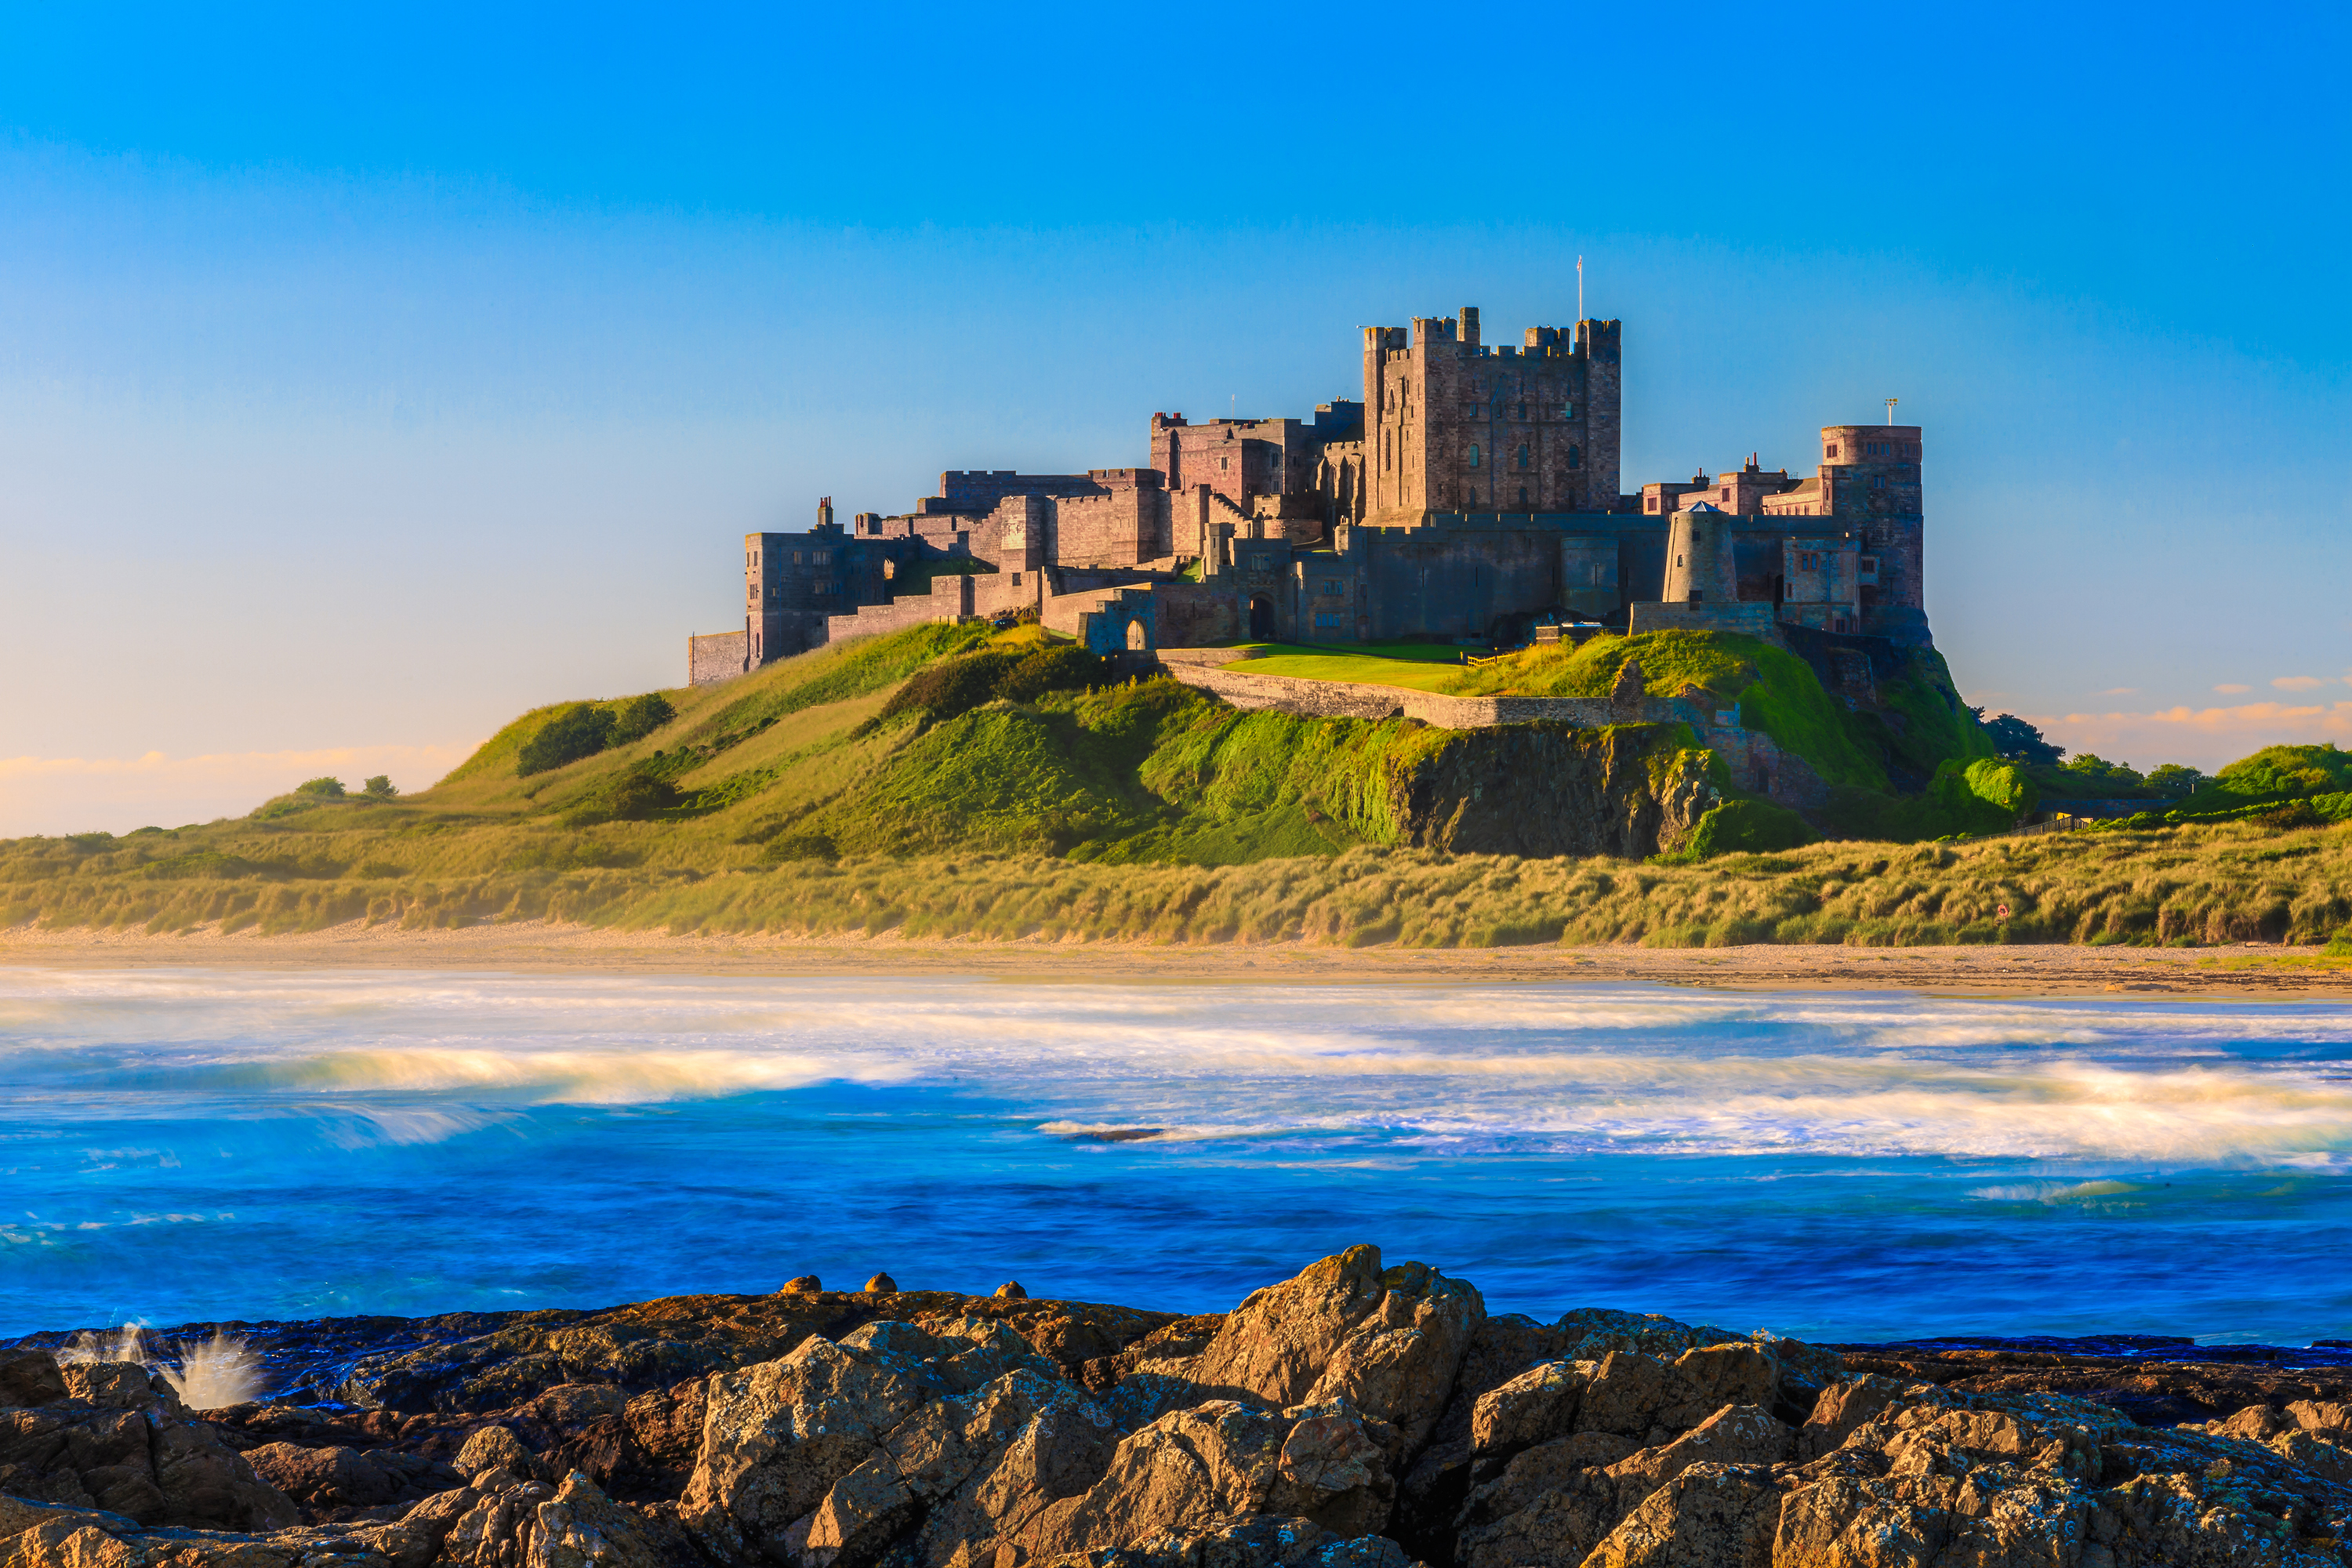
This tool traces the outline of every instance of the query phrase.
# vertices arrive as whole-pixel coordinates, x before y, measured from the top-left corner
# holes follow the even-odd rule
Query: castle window
[[[1523,469],[1528,468],[1530,465],[1530,455],[1528,447],[1523,443],[1517,449],[1517,467]]]
[[[1568,466],[1571,470],[1580,467],[1580,449],[1578,446],[1571,444],[1568,451]]]
[[[1230,466],[1230,458],[1225,457],[1220,457],[1220,468],[1221,471],[1229,469]]]
[[[1316,614],[1315,626],[1320,630],[1335,630],[1343,629],[1344,617],[1341,614],[1325,612]]]
[[[830,554],[828,551],[813,552],[812,560],[814,563],[821,565],[829,563]]]
[[[1473,443],[1468,449],[1468,465],[1475,468],[1480,466],[1481,455],[1479,445]]]
[[[1726,501],[1729,501],[1732,498],[1732,489],[1727,486],[1722,489],[1721,499]]]
[[[1837,444],[1832,443],[1827,446],[1825,455],[1828,459],[1836,459],[1839,455],[1839,447]]]
[[[1518,491],[1518,504],[1525,508],[1530,504],[1529,492],[1526,486],[1521,486]]]
[[[1517,405],[1517,417],[1524,422],[1528,416],[1528,405],[1523,402]]]

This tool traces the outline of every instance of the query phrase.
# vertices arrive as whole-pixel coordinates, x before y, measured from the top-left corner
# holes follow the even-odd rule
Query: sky
[[[170,826],[239,812],[318,772],[423,787],[530,706],[677,684],[688,635],[740,626],[740,535],[807,525],[820,494],[852,510],[905,510],[951,467],[1059,471],[1142,463],[1150,413],[1296,415],[1360,390],[1358,328],[1479,306],[1491,340],[1574,319],[1579,255],[1591,313],[1626,323],[1624,488],[1746,460],[1808,471],[1821,425],[1897,416],[1925,427],[1929,617],[1964,696],[2110,759],[2215,766],[2273,741],[2352,741],[2352,113],[2340,81],[2352,21],[2343,5],[1905,7],[1840,13],[1787,6],[1264,7],[1207,15],[1140,8],[35,5],[0,0],[0,835]]]

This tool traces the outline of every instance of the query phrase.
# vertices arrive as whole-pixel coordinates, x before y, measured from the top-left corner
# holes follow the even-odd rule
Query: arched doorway
[[[1276,612],[1271,600],[1263,596],[1253,596],[1250,605],[1250,638],[1254,641],[1263,642],[1274,640],[1276,634]]]

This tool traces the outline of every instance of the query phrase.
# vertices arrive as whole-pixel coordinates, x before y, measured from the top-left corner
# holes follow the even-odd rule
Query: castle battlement
[[[746,536],[744,631],[693,640],[689,668],[701,682],[845,637],[947,616],[1028,613],[1093,639],[1111,626],[1154,647],[1262,638],[1353,642],[1396,637],[1517,638],[1540,617],[1598,620],[1641,629],[1668,625],[1926,644],[1920,426],[1822,426],[1817,469],[1800,479],[1751,455],[1744,464],[1620,493],[1623,325],[1612,318],[1525,328],[1517,344],[1483,344],[1477,307],[1361,331],[1362,399],[1332,399],[1307,418],[1223,416],[1194,423],[1176,410],[1149,416],[1146,464],[1061,474],[951,469],[905,514],[858,513],[849,531],[835,526],[829,497],[808,531]]]

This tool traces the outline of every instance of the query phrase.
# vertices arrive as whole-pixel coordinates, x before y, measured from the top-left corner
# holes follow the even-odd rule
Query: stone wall
[[[1174,553],[1169,495],[1160,486],[1159,473],[1148,468],[1102,472],[1103,493],[1096,496],[1063,498],[1055,503],[1049,546],[1051,560],[1065,566],[1123,566]]]
[[[712,685],[740,676],[748,668],[749,631],[741,630],[727,633],[688,637],[688,686]]]
[[[962,574],[934,578],[929,594],[902,595],[885,605],[862,606],[853,614],[832,616],[827,620],[825,640],[837,641],[846,637],[893,632],[929,622],[953,620],[973,614],[975,577]]]
[[[1712,604],[1637,603],[1631,607],[1630,630],[1635,634],[1671,629],[1731,632],[1769,639],[1775,637],[1776,607],[1769,603]]]

